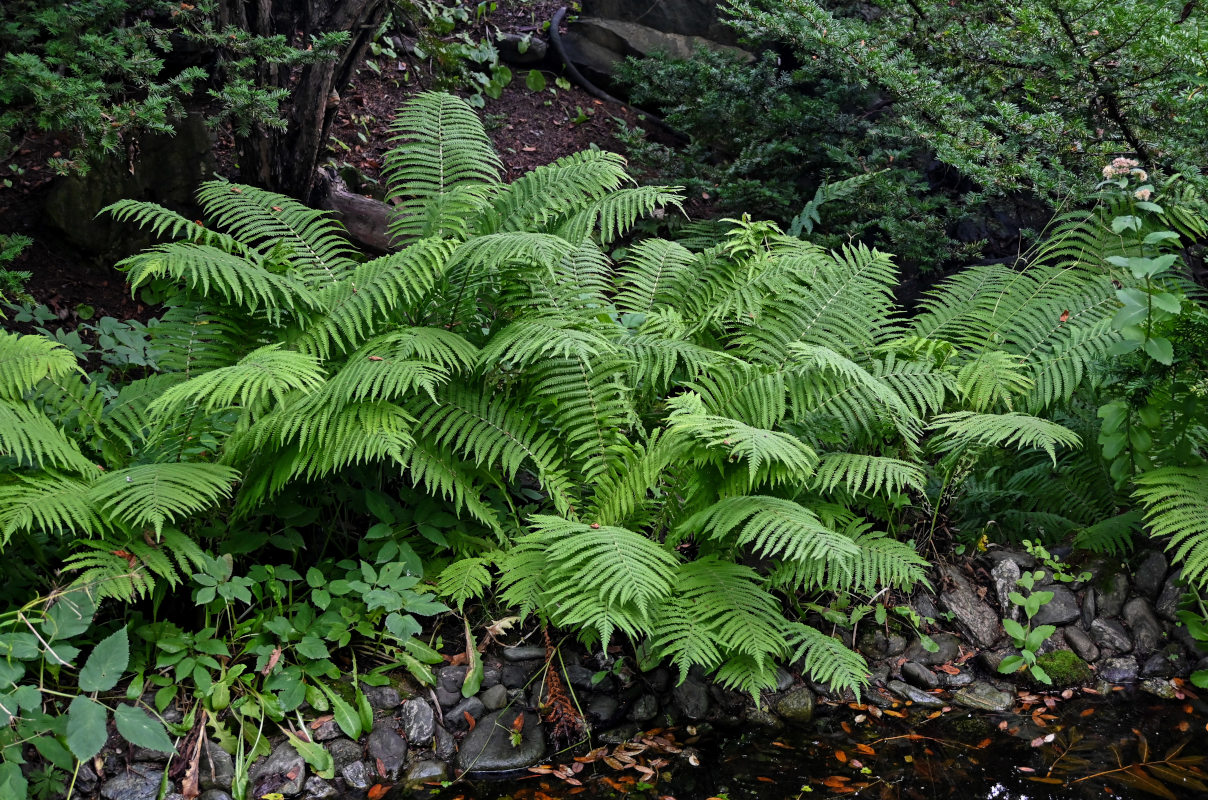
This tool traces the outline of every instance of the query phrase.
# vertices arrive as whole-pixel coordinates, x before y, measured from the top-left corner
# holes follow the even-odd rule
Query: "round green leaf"
[[[162,723],[148,714],[144,709],[122,703],[113,711],[118,732],[131,744],[159,752],[173,754],[175,749]]]

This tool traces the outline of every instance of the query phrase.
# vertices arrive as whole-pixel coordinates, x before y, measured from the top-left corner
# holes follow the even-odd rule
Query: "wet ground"
[[[953,708],[922,710],[854,705],[834,708],[809,729],[794,733],[755,728],[745,735],[728,736],[704,726],[647,730],[626,744],[586,746],[514,780],[457,782],[437,793],[440,800],[549,800],[573,797],[585,799],[628,797],[655,800],[809,800],[842,797],[912,800],[963,798],[973,800],[1070,800],[1086,798],[1167,798],[1171,800],[1208,799],[1208,706],[1188,692],[1182,699],[1162,700],[1147,695],[1120,693],[1107,697],[1080,691],[1067,698],[1023,694],[1011,713],[991,714]]]

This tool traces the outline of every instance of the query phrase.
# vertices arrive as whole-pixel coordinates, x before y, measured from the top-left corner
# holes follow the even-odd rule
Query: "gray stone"
[[[325,746],[332,756],[335,768],[337,772],[345,766],[361,759],[363,755],[363,747],[358,743],[345,738],[340,738]]]
[[[232,800],[232,796],[228,792],[217,789],[211,789],[203,792],[198,796],[197,800]]]
[[[592,679],[594,671],[580,665],[567,665],[563,671],[565,682],[575,689],[582,691],[588,691],[593,688]]]
[[[1143,597],[1134,597],[1126,603],[1123,609],[1123,617],[1131,632],[1135,651],[1140,655],[1151,652],[1157,648],[1162,638],[1162,628],[1155,615],[1149,601]]]
[[[941,572],[949,587],[940,596],[940,602],[953,616],[957,625],[966,633],[972,642],[984,648],[993,646],[1003,633],[999,617],[978,595],[973,586],[959,569],[949,564],[941,568]]]
[[[1181,693],[1180,691],[1171,681],[1159,678],[1150,678],[1142,681],[1139,687],[1142,691],[1157,697],[1168,700],[1176,699]]]
[[[399,693],[395,688],[388,686],[363,686],[363,692],[372,708],[381,711],[390,711],[400,706],[401,700]]]
[[[415,745],[425,745],[432,739],[435,727],[435,714],[428,702],[418,698],[414,698],[405,702],[402,706],[400,717],[404,727],[404,732],[409,742]]]
[[[467,735],[458,751],[457,760],[459,768],[466,771],[481,772],[507,771],[531,766],[541,760],[547,751],[541,719],[534,713],[505,710],[489,714]],[[523,720],[519,742],[513,743],[512,738],[515,720],[522,716]]]
[[[450,778],[449,767],[446,762],[437,760],[424,760],[413,763],[407,770],[403,779],[404,786],[415,787],[422,784],[438,784]]]
[[[644,694],[636,699],[626,715],[626,718],[634,722],[641,723],[647,722],[654,718],[658,713],[659,705],[657,698],[649,694]]]
[[[1089,630],[1090,626],[1097,615],[1097,611],[1096,592],[1092,589],[1085,592],[1082,599],[1082,604],[1080,616],[1080,623],[1084,631]]]
[[[701,720],[707,715],[709,701],[706,686],[690,677],[673,689],[672,694],[675,701],[686,717],[691,720]]]
[[[460,703],[463,699],[460,690],[456,692],[449,691],[442,687],[436,687],[435,692],[436,698],[442,709],[447,710]]]
[[[436,671],[438,686],[448,692],[460,695],[465,678],[468,671],[468,667],[464,666],[447,666]]]
[[[342,733],[334,719],[327,719],[312,729],[311,736],[313,740],[319,742],[330,741],[340,737]]]
[[[1144,663],[1139,673],[1142,678],[1163,678],[1176,676],[1179,671],[1179,662],[1177,657],[1165,652],[1153,653]]]
[[[129,754],[132,761],[147,763],[167,764],[170,756],[166,753],[138,746],[134,746]]]
[[[737,35],[720,20],[718,0],[659,0],[653,3],[648,0],[583,0],[583,13],[599,17],[630,21],[640,21],[659,30],[685,35],[702,36],[721,42],[734,43]]]
[[[609,695],[599,694],[592,696],[585,709],[585,713],[600,724],[607,725],[615,719],[619,710],[619,704],[617,700]]]
[[[369,769],[365,762],[360,760],[356,760],[344,766],[338,770],[338,773],[351,788],[363,790],[368,788],[370,784],[371,774]]]
[[[1067,644],[1074,653],[1088,663],[1098,660],[1100,653],[1099,649],[1089,635],[1078,627],[1070,626],[1062,630]]]
[[[890,674],[890,668],[888,664],[884,663],[880,663],[870,668],[870,675],[869,680],[872,685],[877,686],[883,686],[888,682]]]
[[[941,616],[939,609],[936,607],[934,598],[930,595],[924,592],[920,592],[909,603],[910,607],[925,621],[929,620],[933,621]]]
[[[337,796],[337,791],[329,782],[317,776],[311,776],[306,781],[304,785],[304,796],[305,800],[329,800]]]
[[[541,666],[542,661],[525,661],[523,662],[505,664],[502,669],[500,681],[506,687],[510,689],[520,689],[525,687],[533,676]]]
[[[378,724],[369,735],[366,746],[368,758],[374,759],[380,776],[391,782],[397,781],[405,764],[408,749],[406,741],[394,731],[384,725]]]
[[[76,788],[83,796],[92,796],[97,786],[99,780],[95,770],[90,762],[81,762],[76,777]]]
[[[202,743],[198,767],[199,780],[198,784],[201,790],[214,789],[220,789],[226,791],[231,789],[234,772],[233,758],[217,744],[206,738]]]
[[[1162,587],[1169,566],[1166,558],[1161,552],[1151,551],[1145,556],[1137,567],[1134,573],[1133,587],[1136,593],[1151,600],[1156,598]]]
[[[866,630],[860,637],[857,644],[857,649],[870,660],[878,661],[894,657],[900,654],[906,649],[907,643],[904,637],[896,633],[887,634],[880,629]]]
[[[509,32],[499,34],[495,40],[495,45],[499,53],[499,58],[506,63],[522,66],[526,66],[538,64],[544,60],[548,50],[548,42],[543,38],[531,35],[527,36]]]
[[[902,665],[901,674],[903,679],[912,685],[925,690],[936,689],[939,685],[939,678],[934,672],[925,666],[913,661],[909,661]]]
[[[1117,653],[1125,653],[1131,651],[1133,645],[1131,639],[1121,623],[1111,619],[1098,618],[1092,623],[1091,634],[1097,644],[1102,648],[1107,648]]]
[[[994,650],[985,650],[979,653],[976,658],[984,670],[992,674],[997,674],[998,665],[1008,656],[1018,654],[1014,650],[1007,648],[1001,648]]]
[[[1096,599],[1098,614],[1105,616],[1118,616],[1128,595],[1129,589],[1129,582],[1127,576],[1121,573],[1117,573],[1109,578],[1107,589],[1096,589]]]
[[[435,757],[445,761],[450,761],[457,752],[457,744],[455,738],[442,726],[438,725],[435,729],[433,739],[434,744],[433,747]]]
[[[775,711],[780,717],[789,722],[797,724],[805,724],[810,722],[814,716],[815,702],[815,697],[812,691],[806,687],[800,687],[786,693],[775,703]]]
[[[761,708],[749,707],[744,712],[742,718],[747,724],[773,731],[782,730],[785,726],[785,722],[779,717]]]
[[[1013,695],[1009,692],[999,690],[987,682],[981,681],[977,681],[955,692],[952,699],[954,703],[967,708],[997,712],[1002,712],[1010,709],[1014,701]]]
[[[981,555],[982,559],[992,564],[991,571],[1003,561],[1012,561],[1019,570],[1032,570],[1037,563],[1033,556],[1025,552],[1019,552],[995,547],[988,550]]]
[[[672,677],[670,671],[662,666],[647,673],[643,676],[651,690],[657,693],[662,693],[668,691],[672,686]]]
[[[457,731],[470,728],[470,726],[464,715],[469,714],[475,721],[480,720],[487,711],[482,701],[476,697],[469,697],[448,711],[445,716],[444,721],[447,728]]]
[[[1099,675],[1101,679],[1113,683],[1131,683],[1137,680],[1139,669],[1136,659],[1131,656],[1106,659],[1099,667]]]
[[[785,691],[791,687],[794,683],[794,678],[789,672],[781,667],[776,668],[776,691],[781,692]]]
[[[974,679],[973,672],[963,670],[955,674],[950,674],[942,671],[938,676],[940,685],[950,689],[963,687],[973,683]]]
[[[479,697],[486,709],[490,711],[500,710],[508,703],[507,690],[502,684],[497,684],[479,693]]]
[[[512,663],[539,660],[543,661],[545,657],[545,648],[533,646],[524,646],[520,647],[504,648],[502,652],[502,656],[505,661]]]
[[[1073,592],[1064,586],[1056,585],[1046,589],[1054,594],[1052,598],[1048,603],[1041,606],[1037,613],[1032,619],[1033,627],[1048,624],[1060,626],[1080,619],[1081,611],[1077,599]]]
[[[935,652],[929,652],[924,648],[921,640],[917,639],[911,643],[904,653],[906,658],[926,666],[934,666],[948,663],[959,657],[959,641],[955,636],[945,633],[938,633],[931,637],[939,649]]]
[[[501,678],[503,666],[498,662],[488,662],[484,664],[481,686],[485,690],[501,683]]]
[[[581,16],[568,25],[567,32],[562,35],[563,45],[572,61],[578,62],[585,55],[580,51],[588,49],[585,45],[594,45],[590,59],[582,62],[599,72],[609,72],[606,63],[610,54],[616,60],[628,55],[645,56],[657,52],[665,52],[674,58],[691,59],[698,48],[703,47],[716,51],[727,51],[743,57],[750,57],[737,47],[723,45],[706,38],[662,31],[645,24],[586,16]]]
[[[249,777],[256,788],[256,797],[266,793],[277,792],[287,796],[295,795],[300,793],[307,777],[306,762],[287,741],[276,747],[267,758],[259,760],[249,771]]]
[[[891,680],[887,687],[890,691],[902,698],[922,707],[937,708],[943,707],[945,703],[941,697],[923,691],[900,680]]]
[[[160,784],[163,776],[163,770],[157,766],[141,763],[135,763],[127,770],[104,782],[99,793],[104,800],[155,800],[158,796]]]
[[[1177,621],[1177,612],[1179,603],[1185,591],[1181,583],[1181,570],[1176,570],[1166,580],[1156,602],[1155,609],[1157,615],[1171,622]]]
[[[1009,600],[1009,594],[1018,590],[1017,583],[1021,575],[1020,567],[1015,561],[1008,558],[1002,558],[991,570],[991,576],[994,582],[995,593],[1000,606],[1008,617],[1018,620],[1021,612],[1019,608]]]

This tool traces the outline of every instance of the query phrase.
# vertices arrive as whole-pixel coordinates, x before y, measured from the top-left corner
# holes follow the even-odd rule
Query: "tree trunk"
[[[331,99],[333,90],[343,89],[350,80],[385,13],[388,0],[220,0],[221,23],[234,25],[259,36],[283,35],[293,46],[304,47],[311,36],[336,31],[348,31],[351,38],[335,60],[292,67],[276,64],[261,64],[257,69],[257,82],[264,88],[283,88],[289,91],[279,110],[288,124],[284,131],[257,125],[248,136],[235,138],[241,180],[306,201],[311,193],[318,164],[337,106]]]

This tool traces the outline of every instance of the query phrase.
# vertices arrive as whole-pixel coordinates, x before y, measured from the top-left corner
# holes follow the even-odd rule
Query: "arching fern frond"
[[[441,497],[452,505],[454,513],[460,515],[464,509],[469,515],[492,530],[502,539],[503,526],[495,510],[481,495],[486,481],[472,473],[465,463],[456,458],[447,448],[441,448],[422,440],[414,442],[403,454],[402,463],[413,484],[424,489],[432,496]]]
[[[0,400],[0,456],[14,459],[20,466],[46,468],[62,468],[85,474],[96,471],[96,465],[84,456],[75,442],[70,439],[44,415],[22,403]]]
[[[150,327],[152,342],[158,352],[158,365],[164,371],[177,373],[186,378],[203,371],[228,366],[238,361],[240,357],[264,342],[258,337],[259,332],[236,318],[204,303],[189,303],[170,307],[155,326]]]
[[[921,492],[926,482],[926,472],[920,465],[898,459],[860,453],[834,452],[823,454],[815,475],[813,487],[817,492],[830,493],[841,483],[850,494],[897,494],[908,488]]]
[[[1170,538],[1166,548],[1172,555],[1172,562],[1181,565],[1183,579],[1204,588],[1208,588],[1208,466],[1193,467],[1165,467],[1152,470],[1136,477],[1133,497],[1143,505],[1146,523],[1149,527],[1151,537],[1159,539]]]
[[[464,605],[467,600],[482,598],[493,582],[489,568],[491,559],[483,557],[461,558],[451,563],[443,569],[437,577],[436,593],[440,596],[452,600],[459,613],[464,613]]]
[[[91,501],[88,481],[51,471],[29,475],[13,475],[0,484],[0,545],[7,544],[9,538],[15,531],[40,532],[59,534],[74,533],[83,536],[94,536],[106,527]]]
[[[232,236],[208,228],[198,220],[191,220],[178,213],[151,202],[129,199],[121,199],[100,210],[97,215],[108,214],[120,222],[132,221],[141,227],[150,230],[156,237],[175,240],[179,239],[216,248],[235,255],[246,255],[249,250]]]
[[[833,691],[839,692],[852,691],[859,700],[861,689],[869,676],[868,665],[860,654],[846,647],[838,640],[812,627],[799,623],[793,623],[788,626],[786,643],[792,652],[791,661],[801,660],[802,669],[816,682],[828,684]]]
[[[215,464],[182,462],[139,465],[104,474],[91,485],[90,496],[93,502],[118,521],[138,529],[152,526],[158,537],[166,524],[206,509],[220,500],[230,496],[232,486],[239,474],[231,468]]]
[[[957,386],[966,404],[973,411],[984,412],[999,408],[1012,409],[1016,400],[1025,395],[1033,388],[1034,383],[1023,371],[1020,357],[998,350],[985,350],[967,362],[961,367],[956,376]]]
[[[1048,454],[1055,466],[1057,460],[1056,448],[1061,447],[1081,447],[1081,438],[1071,430],[1051,421],[1016,412],[1001,414],[978,414],[971,412],[956,412],[935,417],[929,426],[930,430],[937,431],[940,435],[936,445],[943,453],[977,444],[1005,447],[1038,448]]]
[[[804,562],[820,562],[824,568],[836,569],[850,564],[859,553],[859,548],[846,536],[829,528],[809,509],[789,500],[767,496],[738,496],[724,499],[684,521],[677,528],[678,536],[695,535],[699,538],[724,539],[736,533],[732,541],[739,546],[749,546],[762,557]]]
[[[663,187],[642,186],[617,189],[576,212],[556,227],[558,235],[572,242],[580,242],[589,238],[594,238],[606,245],[629,232],[639,220],[669,206],[678,207],[683,197],[673,190],[668,190]]]
[[[68,348],[44,336],[14,334],[0,330],[0,400],[19,400],[44,379],[62,379],[74,372],[81,372],[75,356]]]
[[[474,227],[480,234],[507,231],[552,231],[554,224],[604,198],[631,180],[624,170],[624,158],[614,153],[588,150],[565,156],[550,164],[540,166],[520,177],[500,192],[489,208],[485,209]]]
[[[152,416],[173,413],[185,404],[194,403],[207,412],[237,406],[252,414],[262,412],[271,404],[281,404],[287,393],[295,390],[308,391],[316,389],[323,381],[323,373],[317,358],[311,355],[283,349],[279,343],[258,348],[231,366],[207,371],[187,381],[172,386],[146,409]]]
[[[662,239],[653,238],[641,241],[630,248],[617,270],[615,279],[617,292],[614,301],[617,307],[623,311],[635,313],[648,313],[656,305],[676,301],[681,294],[681,286],[694,278],[693,269],[698,261],[698,256],[680,244]]]

